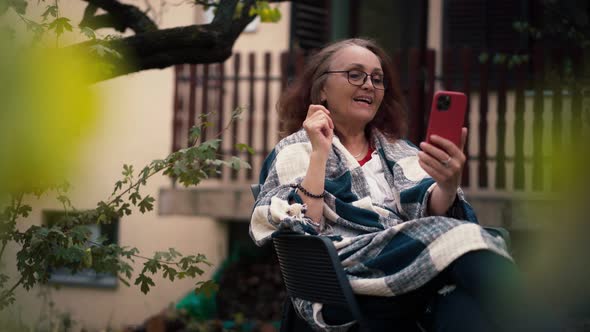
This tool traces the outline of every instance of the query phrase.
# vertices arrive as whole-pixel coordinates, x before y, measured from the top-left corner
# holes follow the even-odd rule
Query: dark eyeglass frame
[[[347,75],[347,79],[350,84],[356,86],[361,86],[365,84],[367,79],[367,77],[371,76],[371,83],[375,89],[382,90],[386,90],[386,86],[387,82],[383,74],[370,74],[360,70],[356,69],[351,69],[351,70],[329,71],[325,71],[322,75],[334,73],[346,73]],[[360,74],[364,74],[364,76],[361,84],[351,82],[350,77],[350,72],[356,72]],[[380,75],[382,79],[382,81],[383,87],[377,87],[374,82],[374,78],[373,77],[375,75]]]

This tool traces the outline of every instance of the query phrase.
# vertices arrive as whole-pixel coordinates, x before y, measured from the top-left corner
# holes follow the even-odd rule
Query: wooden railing
[[[550,171],[553,164],[550,146],[558,147],[579,138],[583,123],[584,85],[583,74],[587,69],[581,52],[566,54],[559,50],[550,52],[540,48],[532,50],[528,63],[510,68],[506,63],[492,63],[494,52],[485,52],[490,55],[488,61],[478,61],[478,57],[485,51],[466,49],[445,50],[443,54],[442,77],[435,77],[436,51],[412,49],[393,55],[394,62],[400,70],[400,79],[409,111],[410,130],[409,139],[415,142],[422,140],[434,89],[460,90],[467,94],[470,102],[465,123],[471,131],[467,151],[469,160],[464,173],[463,186],[473,190],[500,191],[553,191],[556,187],[557,179],[553,178]],[[290,56],[286,53],[273,54],[236,54],[223,64],[177,66],[174,102],[173,151],[186,146],[190,124],[195,124],[202,114],[211,113],[208,120],[215,126],[202,129],[204,140],[222,129],[236,107],[245,107],[243,119],[221,134],[223,144],[222,153],[226,155],[240,155],[254,167],[249,171],[223,173],[218,180],[222,183],[256,183],[262,161],[279,139],[278,117],[275,108],[280,92],[284,90],[290,77],[302,71],[304,61],[301,56]],[[235,143],[246,143],[254,148],[255,155],[237,152]],[[568,67],[564,63],[575,70],[567,74]]]

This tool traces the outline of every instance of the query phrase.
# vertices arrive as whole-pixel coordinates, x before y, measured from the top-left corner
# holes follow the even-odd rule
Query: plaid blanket
[[[335,136],[327,162],[323,218],[325,226],[320,233],[331,237],[355,293],[376,296],[395,296],[418,288],[433,278],[457,258],[470,251],[483,249],[490,250],[510,258],[503,240],[492,236],[479,226],[472,208],[465,200],[463,193],[459,188],[455,202],[445,216],[428,216],[427,203],[435,182],[418,164],[417,148],[405,140],[389,141],[375,129],[371,136],[385,171],[385,177],[394,194],[395,208],[381,206],[372,202],[368,185],[360,165]],[[250,225],[250,235],[257,245],[261,246],[271,240],[274,233],[283,229],[313,235],[319,235],[304,214],[305,208],[301,199],[291,184],[302,181],[308,166],[312,145],[303,129],[280,141],[266,159],[260,175],[261,191],[255,203]],[[321,316],[321,304],[298,300],[293,302],[298,313],[318,330],[329,331],[346,330],[350,324],[339,326],[327,326]]]

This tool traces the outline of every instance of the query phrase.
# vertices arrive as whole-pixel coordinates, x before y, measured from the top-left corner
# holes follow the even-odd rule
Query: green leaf
[[[202,143],[200,146],[201,149],[208,149],[214,151],[216,151],[219,147],[221,143],[221,139],[213,139]]]
[[[188,172],[188,166],[184,160],[179,160],[174,164],[173,169],[175,175],[180,176],[180,175]]]
[[[130,215],[132,212],[130,208],[129,209],[130,205],[131,204],[125,203],[119,208],[118,213],[118,215],[121,216],[126,215]]]
[[[80,27],[80,32],[88,38],[94,40],[96,39],[96,35],[94,30],[88,27],[82,27],[81,29]]]
[[[202,281],[197,283],[197,287],[195,290],[196,295],[202,294],[206,297],[209,298],[215,295],[216,293],[219,289],[219,285],[212,280],[207,280],[209,281],[202,282]]]
[[[172,257],[180,257],[183,255],[179,252],[175,250],[177,249],[174,248],[169,248],[169,252]]]
[[[4,15],[8,8],[12,7],[18,14],[25,15],[26,13],[27,1],[25,0],[0,0],[0,15]]]
[[[83,260],[83,263],[84,267],[89,268],[93,267],[92,266],[93,260],[91,248],[86,248]]]
[[[489,59],[489,55],[485,52],[484,52],[479,55],[478,59],[481,64],[485,64],[488,60]]]
[[[279,22],[282,16],[280,11],[276,6],[275,8],[271,10],[270,18],[273,23]]]
[[[167,266],[163,266],[164,271],[163,276],[165,278],[167,277],[171,280],[169,281],[174,281],[175,277],[178,273],[177,272],[174,268]]]
[[[194,265],[192,266],[191,266],[185,271],[187,275],[191,277],[195,277],[198,275],[202,275],[204,272],[205,271],[195,265]]]
[[[153,281],[150,277],[143,275],[145,274],[140,274],[136,280],[135,281],[135,285],[136,285],[140,284],[140,288],[143,293],[146,294],[150,291],[150,286],[155,286],[154,282]]]
[[[251,155],[254,155],[255,152],[253,148],[250,146],[246,144],[241,143],[237,143],[235,146],[237,150],[241,152],[245,150]]]
[[[124,164],[123,168],[124,168],[123,172],[121,173],[126,177],[131,177],[133,173],[133,166],[131,165]]]
[[[24,23],[26,24],[27,31],[31,31],[37,34],[42,34],[44,31],[44,25],[40,24],[37,23],[33,21],[28,20]]]
[[[257,7],[251,6],[248,13],[249,16],[254,16],[258,14],[258,10],[255,8]]]
[[[141,196],[140,196],[139,192],[135,191],[129,195],[129,198],[135,206],[137,202],[137,201],[141,200]]]
[[[493,63],[496,64],[502,64],[506,62],[506,55],[502,53],[496,53],[493,59]]]
[[[117,191],[121,189],[124,183],[124,182],[120,180],[115,183],[115,187],[111,195],[114,195]]]
[[[244,324],[246,321],[246,319],[243,313],[239,312],[233,315],[233,319],[236,325],[240,326]]]
[[[209,113],[204,113],[199,115],[199,119],[202,121],[206,121],[209,116],[215,112],[207,112]]]
[[[58,201],[64,205],[68,205],[71,206],[71,204],[70,200],[67,196],[63,195],[58,195],[57,198]]]
[[[141,200],[138,206],[139,206],[140,210],[141,213],[145,213],[147,211],[152,211],[153,209],[153,203],[155,200],[154,198],[148,195],[142,200]]]
[[[156,160],[152,161],[151,165],[156,173],[160,171],[166,167],[166,161],[162,160]]]
[[[239,158],[240,157],[233,156],[229,162],[231,168],[235,170],[246,169],[250,169],[251,167],[248,163]]]
[[[148,260],[144,264],[144,270],[149,271],[153,274],[155,274],[160,267],[161,269],[161,265],[156,258]]]
[[[149,166],[145,166],[141,172],[140,175],[142,185],[145,185],[147,180],[150,175],[151,169]]]
[[[240,119],[242,114],[246,109],[245,107],[238,107],[232,111],[231,118],[233,120],[231,121]]]
[[[125,279],[121,277],[118,277],[119,280],[128,287],[130,286],[130,283]]]
[[[48,29],[50,30],[54,30],[57,35],[59,36],[63,34],[64,30],[71,31],[72,31],[72,26],[70,23],[70,19],[65,17],[59,17],[50,23]]]
[[[30,212],[32,211],[32,210],[31,206],[28,205],[24,205],[20,207],[17,212],[17,215],[20,215],[24,217],[28,217]]]
[[[58,14],[58,7],[55,5],[48,5],[45,11],[41,16],[43,17],[43,21],[47,21],[48,16],[50,15],[57,18]]]
[[[196,126],[195,126],[191,128],[189,132],[189,139],[192,141],[196,140],[200,137],[201,133],[201,128]]]

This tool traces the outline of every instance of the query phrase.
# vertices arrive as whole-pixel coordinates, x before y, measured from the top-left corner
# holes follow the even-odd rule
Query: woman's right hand
[[[330,150],[334,133],[334,125],[330,115],[330,111],[322,105],[313,104],[309,106],[305,121],[303,122],[303,126],[310,140],[312,146],[312,150],[320,153],[326,156]]]

